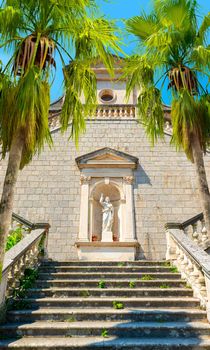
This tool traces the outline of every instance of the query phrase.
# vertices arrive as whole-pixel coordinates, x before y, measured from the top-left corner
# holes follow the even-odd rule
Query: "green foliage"
[[[113,301],[113,308],[116,309],[124,309],[124,304],[121,302],[117,301]]]
[[[192,286],[188,284],[187,283],[185,287],[188,289],[192,289]]]
[[[49,129],[48,122],[50,98],[50,87],[48,83],[39,73],[37,67],[32,67],[22,78],[12,84],[4,83],[0,100],[0,138],[2,142],[2,147],[3,157],[5,157],[7,152],[11,147],[13,141],[17,135],[18,129],[24,142],[21,164],[20,167],[23,168],[26,164],[30,162],[34,154],[40,153],[46,141],[50,146],[52,144],[52,140]]]
[[[76,316],[72,316],[70,317],[65,321],[71,323],[73,322],[76,322],[77,321],[75,317]]]
[[[98,287],[102,289],[104,289],[106,286],[106,282],[104,280],[100,280],[98,283]]]
[[[7,238],[6,247],[6,251],[7,251],[13,247],[19,242],[21,241],[23,237],[22,229],[23,228],[19,227],[9,233],[9,236]]]
[[[155,278],[150,275],[143,275],[141,278],[142,281],[146,281],[155,280],[153,279]]]
[[[179,272],[177,267],[175,266],[171,266],[170,269],[171,272],[174,273],[178,273]]]
[[[108,331],[105,329],[103,329],[101,335],[102,337],[107,338],[108,338]]]
[[[88,290],[84,290],[80,292],[81,297],[82,297],[86,298],[90,296],[90,292]]]
[[[17,310],[25,308],[30,308],[31,305],[26,300],[22,300],[26,295],[28,289],[32,288],[35,282],[38,277],[38,270],[36,269],[26,268],[24,274],[24,276],[20,279],[19,283],[19,287],[13,290],[13,292],[12,297],[7,300],[8,309],[15,309]]]
[[[161,284],[159,288],[162,289],[166,289],[170,288],[170,286],[166,284],[162,284],[162,286]]]
[[[210,80],[210,46],[208,43],[208,34],[210,27],[210,12],[205,16],[202,23],[198,23],[196,11],[197,9],[197,1],[181,0],[152,0],[153,8],[150,14],[143,13],[130,19],[126,22],[127,30],[138,38],[140,42],[139,48],[139,55],[135,54],[125,60],[123,79],[127,79],[127,97],[129,97],[135,87],[139,92],[138,101],[137,105],[139,114],[139,119],[145,126],[146,132],[153,144],[159,137],[163,137],[164,116],[162,108],[161,93],[157,87],[161,89],[167,84],[169,89],[171,89],[173,101],[172,106],[172,114],[173,134],[172,143],[179,149],[183,149],[189,159],[194,162],[192,151],[192,135],[196,135],[204,154],[209,143],[210,127],[210,119],[209,96],[205,89],[201,84],[200,77],[205,74]],[[161,86],[157,84],[161,81]]]
[[[172,111],[171,115],[173,126],[173,131],[172,142],[178,149],[183,148],[188,158],[193,161],[193,156],[191,140],[191,135],[193,131],[198,136],[200,144],[204,152],[206,152],[206,148],[209,143],[210,127],[210,116],[208,102],[208,98],[203,96],[201,99],[196,99],[190,95],[188,91],[184,90],[179,94],[179,97],[175,97],[172,104]]]
[[[130,281],[129,284],[130,289],[131,288],[135,288],[136,284],[136,282],[134,281]]]
[[[124,262],[120,262],[116,265],[119,267],[123,267],[127,264]]]

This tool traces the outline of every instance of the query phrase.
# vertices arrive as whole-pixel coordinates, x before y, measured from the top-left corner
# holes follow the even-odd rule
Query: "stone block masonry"
[[[47,146],[39,157],[35,157],[31,164],[20,173],[16,190],[14,211],[32,221],[42,221],[49,222],[51,226],[49,237],[49,257],[58,260],[64,260],[77,259],[77,252],[74,244],[77,239],[79,227],[80,189],[80,172],[75,161],[76,157],[104,147],[108,147],[128,153],[139,158],[140,165],[135,172],[134,199],[136,234],[141,247],[139,251],[139,258],[158,259],[165,259],[166,245],[164,223],[171,221],[183,221],[201,212],[201,208],[196,183],[194,167],[186,158],[184,154],[175,150],[170,144],[170,136],[165,135],[165,141],[159,141],[155,147],[151,148],[143,127],[134,120],[113,120],[94,120],[87,122],[87,129],[85,134],[81,135],[78,150],[72,141],[68,140],[69,134],[61,135],[59,128],[53,132],[54,147],[50,150]],[[6,167],[6,161],[0,161],[0,178],[2,184]],[[210,176],[210,159],[207,154],[206,159],[207,172]]]

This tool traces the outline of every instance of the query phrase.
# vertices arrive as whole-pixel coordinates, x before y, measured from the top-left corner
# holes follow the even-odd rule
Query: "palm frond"
[[[78,59],[71,62],[69,66],[67,66],[64,73],[65,79],[65,99],[61,115],[61,120],[62,130],[65,131],[71,122],[71,135],[75,140],[77,144],[78,142],[79,134],[85,130],[85,121],[87,117],[91,117],[93,115],[96,108],[97,99],[96,96],[96,78],[95,74],[91,68],[92,60],[78,60]]]
[[[2,40],[6,40],[11,37],[14,37],[18,32],[17,27],[22,24],[21,17],[21,13],[19,9],[11,6],[7,6],[6,8],[1,8],[0,11],[0,28],[1,38]]]
[[[99,18],[95,19],[86,18],[83,22],[78,23],[79,27],[75,28],[75,32],[73,35],[73,39],[75,47],[75,57],[81,59],[90,58],[94,59],[96,58],[100,58],[108,70],[111,75],[113,75],[113,70],[112,57],[111,53],[117,53],[122,52],[118,44],[118,40],[115,34],[115,29],[114,22],[109,22],[103,18]]]
[[[42,149],[46,141],[50,146],[52,142],[48,124],[48,118],[50,102],[50,88],[48,83],[42,79],[36,67],[29,69],[28,73],[17,82],[5,81],[0,99],[0,130],[3,149],[3,157],[5,157],[7,151],[9,151],[11,146],[12,141],[18,129],[24,133],[24,147],[22,155],[21,168],[25,166],[32,158],[34,154],[39,153]]]
[[[142,86],[143,85],[147,86],[151,86],[154,82],[153,78],[154,74],[153,68],[145,56],[142,56],[134,55],[127,58],[125,59],[123,65],[123,73],[121,78],[126,80],[127,84],[126,85],[126,95],[127,99],[129,98],[134,89],[136,89],[141,90]]]
[[[197,37],[197,41],[198,45],[203,43],[205,40],[210,29],[210,11],[204,18],[202,23],[198,31]]]
[[[142,40],[145,40],[149,38],[153,33],[157,31],[158,27],[158,22],[156,16],[152,15],[154,14],[147,16],[147,15],[143,13],[141,16],[136,16],[126,21],[127,30],[138,37]]]
[[[183,90],[173,101],[172,106],[172,111],[171,115],[172,119],[173,129],[172,143],[176,146],[177,149],[183,149],[189,159],[193,162],[193,157],[191,141],[191,135],[195,133],[198,137],[201,147],[205,153],[208,142],[209,144],[210,126],[210,112],[208,104],[208,99],[206,96],[200,99],[195,99],[187,90]]]
[[[141,90],[138,99],[137,107],[139,120],[144,123],[146,132],[151,142],[153,146],[159,137],[163,138],[164,134],[164,116],[162,104],[161,95],[159,90],[153,86],[147,87],[143,86]]]
[[[164,27],[170,28],[172,26],[178,30],[184,30],[185,32],[189,30],[194,30],[196,23],[196,14],[195,16],[196,3],[195,1],[187,0],[154,0],[154,9],[161,24]]]
[[[202,46],[204,45],[200,45],[198,46],[193,48],[191,56],[192,63],[193,61],[196,68],[197,66],[203,70],[205,70],[205,68],[210,69],[210,44],[208,47]]]

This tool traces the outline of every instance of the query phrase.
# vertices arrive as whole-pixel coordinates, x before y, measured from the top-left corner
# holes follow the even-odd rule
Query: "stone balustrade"
[[[133,105],[99,105],[96,110],[96,118],[99,119],[134,119],[136,115],[135,112],[135,106]]]
[[[47,257],[47,241],[49,226],[49,224],[42,223],[34,224],[31,223],[14,214],[13,217],[13,221],[15,221],[15,216],[20,222],[21,218],[24,226],[30,226],[31,230],[32,230],[30,234],[25,235],[25,237],[5,254],[4,263],[2,273],[2,278],[0,282],[0,321],[3,316],[3,311],[5,307],[5,303],[6,299],[12,295],[15,288],[18,288],[20,279],[24,274],[25,268],[35,268],[39,265],[39,260],[43,254],[42,249],[44,249],[44,256]]]
[[[124,120],[129,119],[136,120],[138,117],[136,111],[136,105],[128,105],[130,104],[122,105],[106,105],[102,104],[97,106],[95,113],[95,115],[93,115],[91,119],[101,120],[108,119]],[[60,128],[60,117],[61,109],[57,109],[59,110],[52,110],[50,111],[49,120],[49,125],[51,132],[56,129]],[[164,110],[165,115],[166,117],[165,121],[164,128],[165,133],[171,135],[173,131],[172,128],[171,120],[168,116],[168,113]]]
[[[175,227],[174,228],[175,224],[167,224],[166,227],[167,249],[166,255],[166,259],[170,261],[175,266],[181,274],[182,278],[186,279],[188,284],[192,287],[195,297],[199,298],[202,307],[207,309],[207,316],[210,323],[210,257],[198,244],[198,237],[194,228],[193,232],[194,236],[187,236],[183,228],[179,227]],[[203,219],[201,219],[201,227],[203,227]],[[191,226],[195,227],[195,223],[192,223]]]
[[[186,235],[187,236],[191,239],[198,245],[204,249],[206,249],[210,247],[210,242],[206,227],[205,228],[205,223],[204,218],[202,212],[191,219],[188,220],[182,223],[169,223],[168,222],[167,227],[172,228],[183,230]]]

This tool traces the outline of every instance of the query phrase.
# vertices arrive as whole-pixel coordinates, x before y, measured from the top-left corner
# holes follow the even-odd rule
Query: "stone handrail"
[[[18,288],[20,279],[24,274],[25,268],[36,268],[42,255],[42,249],[44,249],[44,256],[47,257],[47,242],[48,232],[50,225],[48,224],[33,224],[29,222],[32,232],[28,235],[27,235],[18,243],[5,254],[4,263],[2,273],[2,277],[0,283],[0,314],[3,314],[4,304],[5,306],[5,300],[12,295],[15,288]],[[24,225],[26,225],[26,221],[25,219]]]
[[[191,238],[186,235],[182,229],[178,228],[170,228],[168,224],[167,226],[166,236],[167,240],[167,245],[166,260],[169,260],[175,266],[181,274],[182,278],[186,279],[188,284],[192,287],[195,297],[199,298],[202,307],[207,309],[207,316],[210,323],[210,256],[195,242]]]
[[[15,222],[28,229],[28,231],[31,231],[37,229],[44,229],[48,230],[50,226],[49,223],[33,223],[24,218],[19,215],[15,213],[12,213],[12,223],[14,223]]]
[[[175,223],[171,222],[166,224],[166,229],[178,229],[184,231],[185,234],[190,238],[197,244],[204,249],[207,249],[210,245],[210,243],[206,227],[205,228],[205,223],[203,213],[201,213],[184,222],[180,223]]]

